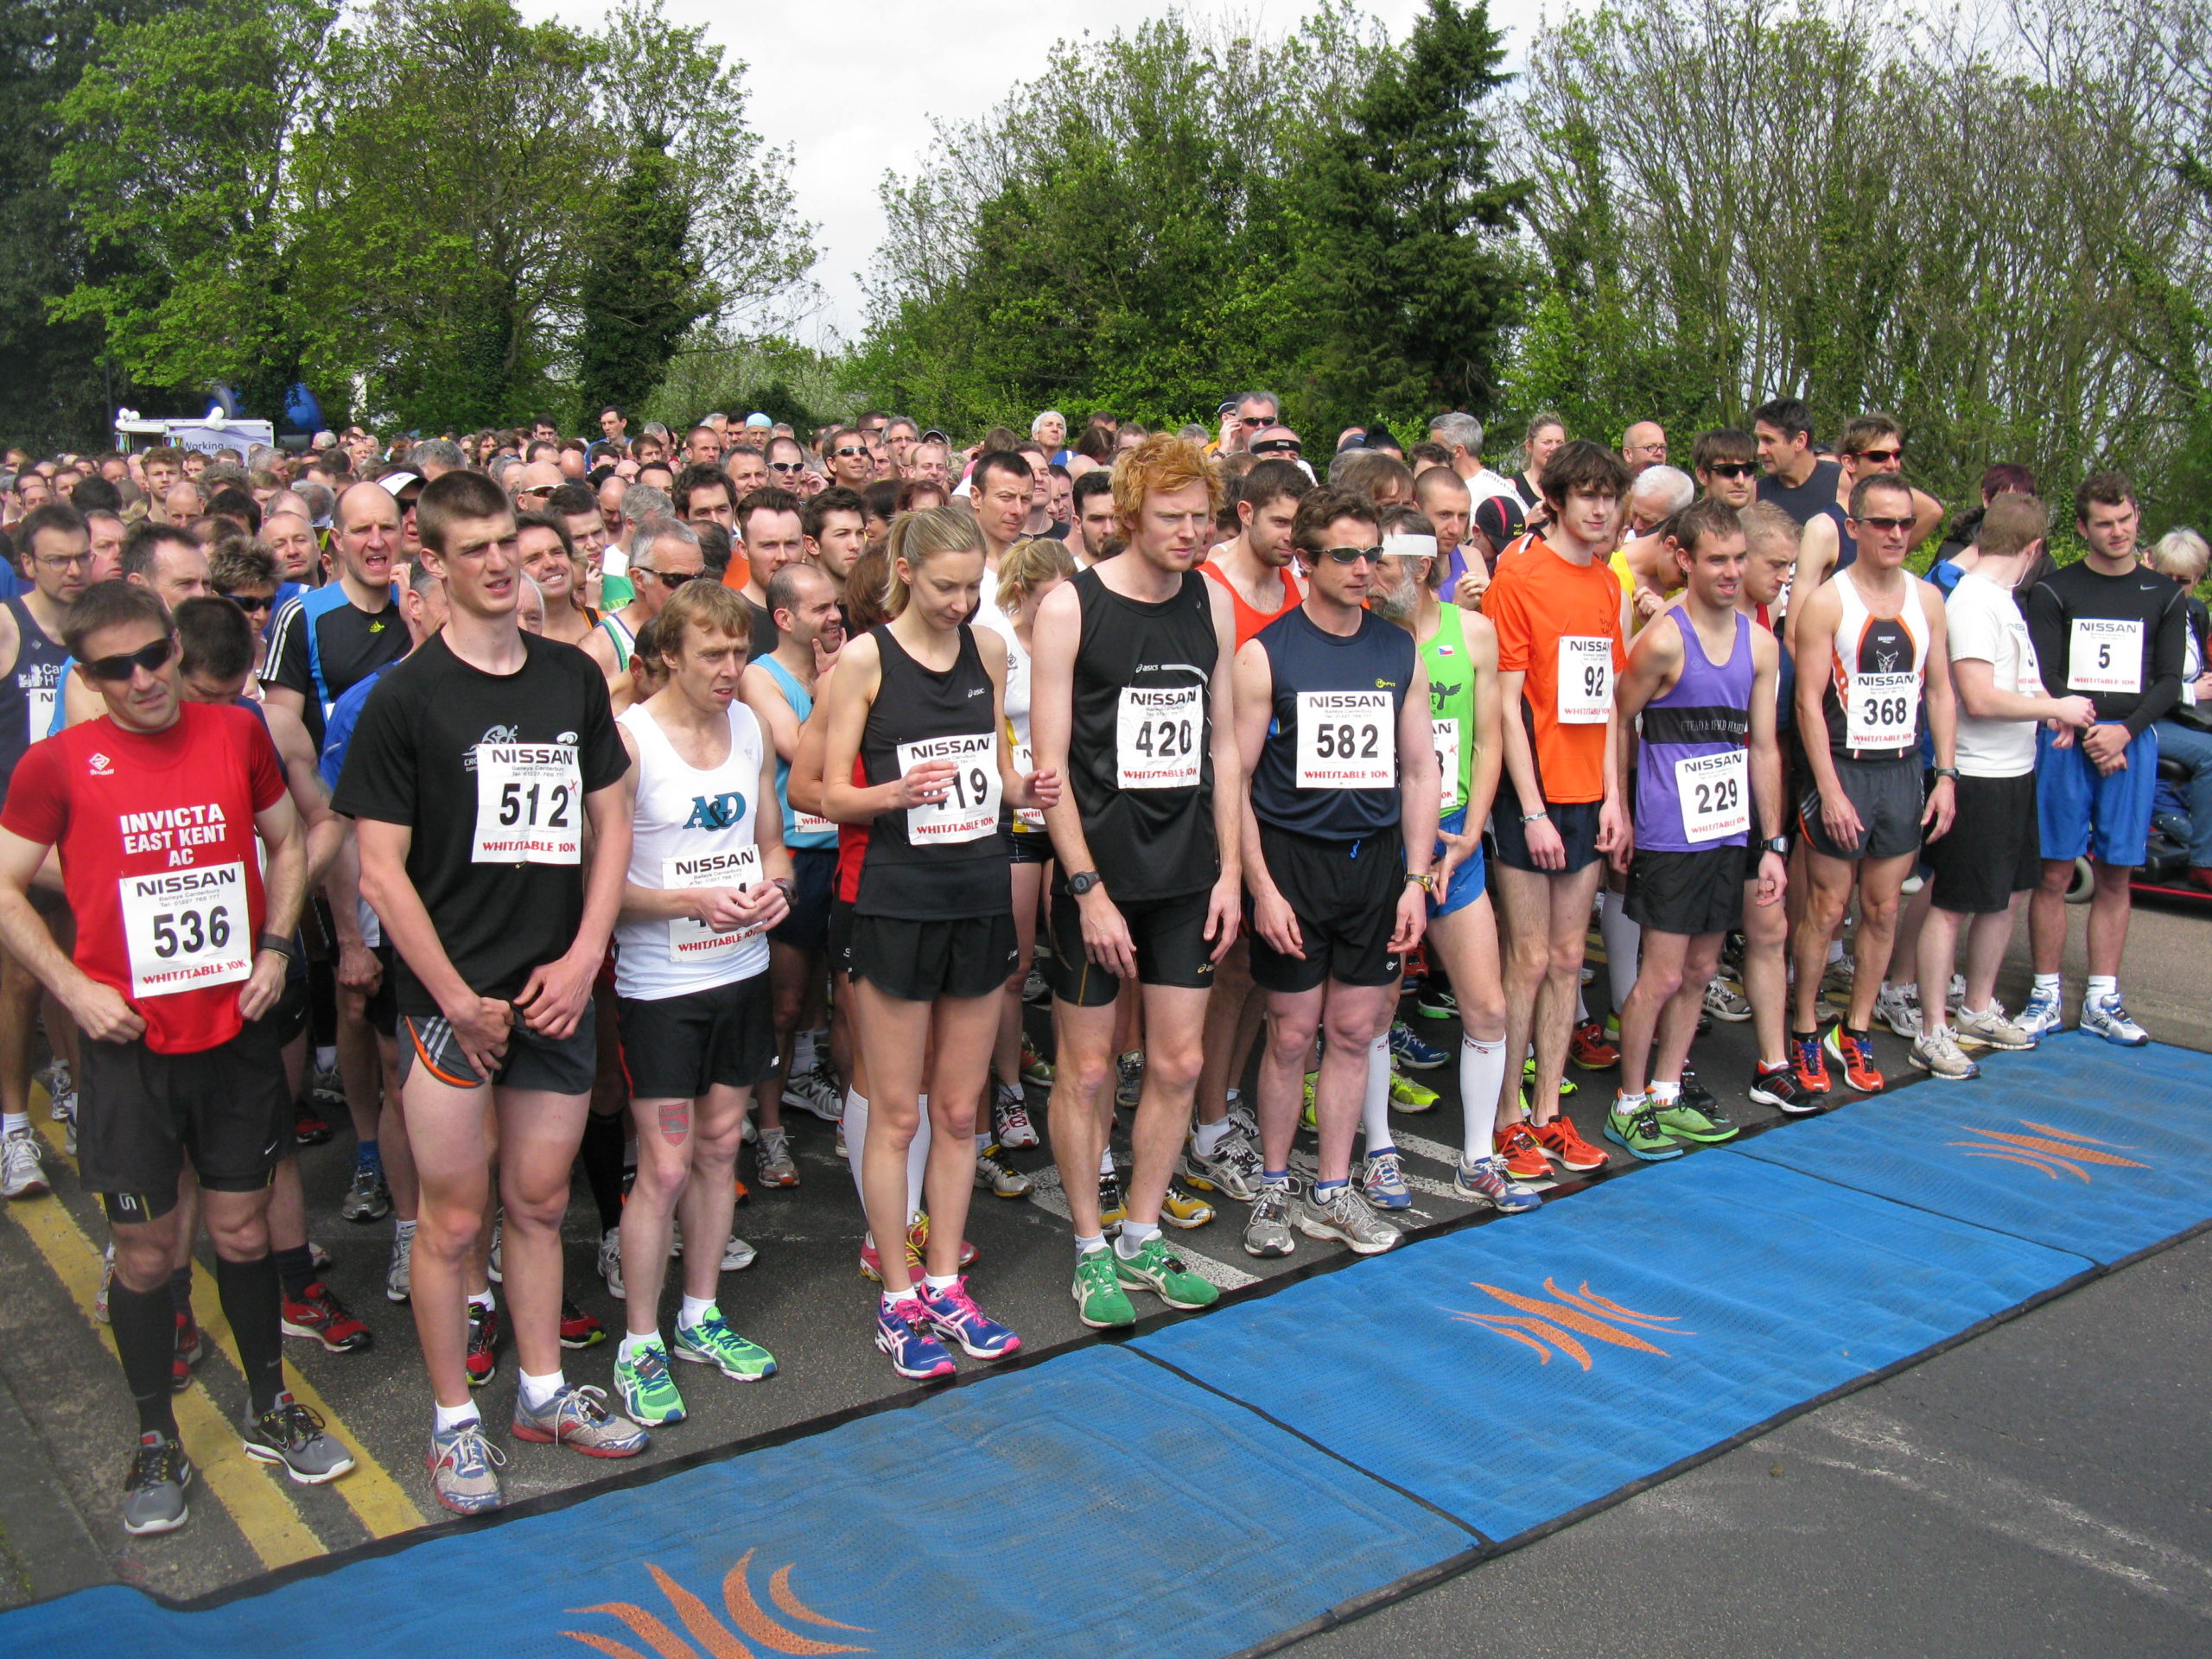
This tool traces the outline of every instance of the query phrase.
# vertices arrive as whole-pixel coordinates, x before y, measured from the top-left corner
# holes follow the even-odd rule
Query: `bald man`
[[[543,512],[550,493],[567,481],[556,463],[549,459],[530,463],[509,474],[506,482],[517,512]]]
[[[175,484],[161,500],[159,518],[163,522],[181,526],[188,524],[206,512],[206,499],[198,484],[187,480]]]
[[[1632,476],[1639,475],[1647,468],[1664,464],[1668,458],[1667,434],[1658,423],[1647,420],[1630,423],[1624,435],[1620,453]]]
[[[336,503],[331,545],[337,580],[288,601],[275,617],[263,677],[267,702],[299,715],[320,753],[328,712],[348,688],[407,653],[410,638],[397,608],[393,569],[402,556],[401,505],[380,483],[361,482],[348,487]]]

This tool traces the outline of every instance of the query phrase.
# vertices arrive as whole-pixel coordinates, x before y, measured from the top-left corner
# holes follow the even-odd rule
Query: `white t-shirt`
[[[2027,624],[2010,590],[1971,570],[1963,575],[1946,601],[1947,625],[1952,662],[1971,659],[1991,663],[1995,689],[2031,697],[2046,695]],[[1985,718],[1969,716],[1961,698],[1958,706],[1956,763],[1962,775],[1980,778],[2018,778],[2034,772],[2037,721]]]

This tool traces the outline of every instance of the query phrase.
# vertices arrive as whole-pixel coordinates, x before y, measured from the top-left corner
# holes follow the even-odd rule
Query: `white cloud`
[[[889,5],[866,0],[820,8],[749,6],[742,15],[706,0],[666,0],[669,18],[690,27],[705,23],[710,39],[747,63],[753,125],[769,141],[795,150],[791,181],[798,213],[818,225],[817,276],[829,300],[824,322],[851,338],[865,321],[860,280],[883,233],[877,184],[886,168],[906,173],[929,146],[931,118],[967,118],[982,114],[1017,82],[1041,73],[1053,43],[1084,32],[1083,19],[1021,0],[941,0],[935,5]],[[1284,33],[1312,9],[1308,0],[1252,0],[1231,7],[1198,2],[1192,11],[1230,11],[1255,32]],[[1124,29],[1176,9],[1168,0],[1124,0],[1089,25],[1094,34]],[[1537,0],[1496,0],[1492,22],[1508,31],[1508,53],[1517,61]],[[1369,9],[1399,38],[1422,6],[1422,0],[1369,0]],[[595,8],[520,0],[527,16],[560,16],[578,25],[596,23]]]

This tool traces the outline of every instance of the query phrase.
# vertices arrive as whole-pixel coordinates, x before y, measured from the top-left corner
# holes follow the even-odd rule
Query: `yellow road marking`
[[[298,1401],[323,1417],[326,1430],[353,1456],[357,1466],[333,1485],[372,1535],[379,1538],[425,1526],[425,1518],[398,1483],[327,1403],[315,1389],[287,1362],[286,1383]],[[219,1294],[211,1274],[195,1255],[193,1264],[195,1315],[207,1339],[222,1346],[235,1364],[236,1342],[220,1308]],[[32,1116],[53,1157],[73,1167],[75,1160],[67,1154],[62,1128],[46,1112],[35,1111]],[[88,1311],[91,1299],[84,1297],[79,1304]]]
[[[305,1522],[276,1478],[245,1454],[237,1430],[198,1382],[173,1402],[181,1443],[206,1487],[226,1509],[264,1566],[272,1568],[327,1554],[327,1548]],[[8,1213],[24,1229],[94,1330],[111,1357],[117,1355],[111,1332],[91,1318],[101,1274],[102,1255],[57,1196],[7,1205]]]

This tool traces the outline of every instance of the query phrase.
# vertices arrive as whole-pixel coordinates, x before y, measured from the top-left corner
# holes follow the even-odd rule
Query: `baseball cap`
[[[1472,517],[1473,527],[1485,537],[1494,549],[1501,549],[1522,532],[1525,523],[1525,516],[1517,498],[1492,494],[1478,505]]]
[[[1223,399],[1217,406],[1216,411],[1217,416],[1223,416],[1234,413],[1238,406],[1238,400],[1233,397]]]
[[[748,428],[766,429],[772,427],[773,423],[771,417],[764,412],[755,410],[747,416],[744,424]]]
[[[397,499],[409,486],[421,484],[423,480],[417,474],[408,472],[397,472],[382,475],[373,480]]]

